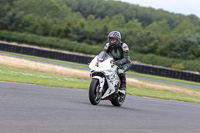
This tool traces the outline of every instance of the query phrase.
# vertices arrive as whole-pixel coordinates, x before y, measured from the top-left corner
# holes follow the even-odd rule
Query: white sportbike
[[[102,100],[110,100],[113,106],[120,106],[124,103],[126,95],[126,92],[125,94],[120,92],[119,90],[121,82],[119,77],[117,73],[118,66],[114,64],[114,60],[105,52],[103,51],[93,59],[89,65],[90,71],[91,82],[89,90],[89,99],[91,103],[91,104],[96,105]]]

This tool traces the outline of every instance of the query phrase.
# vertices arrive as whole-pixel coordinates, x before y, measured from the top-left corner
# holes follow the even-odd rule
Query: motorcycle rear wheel
[[[98,79],[92,79],[89,90],[89,99],[91,103],[91,104],[96,105],[101,101],[101,99],[102,93],[100,93],[98,92],[100,88],[99,81]]]
[[[125,95],[121,94],[118,96],[117,96],[112,99],[111,100],[112,105],[115,106],[120,106],[124,103],[126,95],[125,93]]]

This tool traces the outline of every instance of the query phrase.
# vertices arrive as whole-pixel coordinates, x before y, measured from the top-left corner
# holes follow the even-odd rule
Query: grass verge
[[[69,88],[84,89],[88,89],[90,83],[90,79],[86,78],[83,78],[75,76],[62,76],[62,75],[46,73],[34,71],[21,69],[9,67],[4,66],[0,65],[0,81],[16,82],[21,83],[37,84],[39,85],[52,86]]]
[[[91,79],[82,77],[74,76],[66,76],[55,74],[40,72],[15,68],[0,65],[0,81],[16,82],[23,83],[35,84],[48,86],[52,86],[69,88],[84,89],[88,90],[90,84],[90,80]],[[145,87],[130,85],[128,85],[127,94],[131,95],[142,96],[158,98],[173,100],[185,101],[186,102],[200,103],[200,97],[198,96],[189,95],[185,94],[178,93],[167,90],[162,90],[150,89]]]
[[[128,71],[127,74],[137,76],[144,77],[148,78],[161,80],[174,82],[181,83],[189,84],[193,85],[200,86],[200,83],[196,82],[188,81],[185,80],[175,79],[164,77],[151,75],[139,73],[132,71]],[[28,58],[41,60],[53,62],[64,64],[78,66],[88,68],[88,65],[76,63],[64,61],[51,59],[39,57],[26,55],[14,53],[10,52],[0,51],[0,53],[8,54],[17,56],[24,57]]]

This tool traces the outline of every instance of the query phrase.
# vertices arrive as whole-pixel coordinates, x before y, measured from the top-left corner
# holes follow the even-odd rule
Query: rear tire
[[[99,80],[97,79],[92,79],[89,90],[89,99],[91,103],[91,104],[96,105],[100,102],[102,94],[98,93],[100,87],[99,82]]]
[[[112,105],[115,106],[120,106],[124,103],[126,95],[125,93],[125,95],[121,94],[118,95],[120,96],[117,96],[112,99],[111,100]]]

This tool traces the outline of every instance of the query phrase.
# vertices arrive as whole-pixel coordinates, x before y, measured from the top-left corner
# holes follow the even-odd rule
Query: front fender
[[[98,76],[95,76],[91,78],[94,79],[98,79],[99,80],[100,88],[100,92],[102,92],[105,81],[105,78],[103,77]]]

